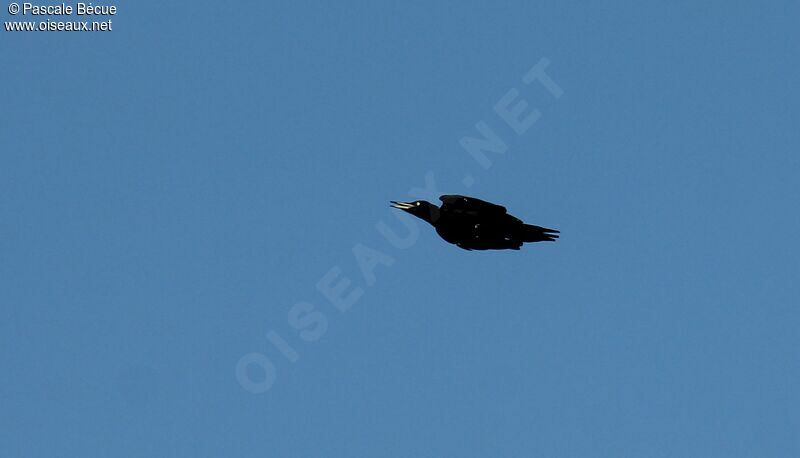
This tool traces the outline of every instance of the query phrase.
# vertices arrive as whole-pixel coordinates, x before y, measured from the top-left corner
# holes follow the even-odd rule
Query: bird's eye
[[[415,206],[420,206],[421,203],[419,202],[414,203],[417,205]]]

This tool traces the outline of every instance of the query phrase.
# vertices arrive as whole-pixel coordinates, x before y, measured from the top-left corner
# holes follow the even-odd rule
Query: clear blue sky
[[[175,2],[142,1],[121,3],[110,33],[0,32],[2,98],[0,119],[0,455],[25,457],[360,457],[754,457],[800,457],[800,256],[798,198],[800,154],[797,2],[605,2],[587,5],[540,2]],[[397,248],[375,228],[379,222],[407,236],[387,201],[406,199],[430,172],[441,193],[464,193],[504,204],[521,219],[562,230],[558,243],[531,245],[518,252],[467,252],[445,243],[421,222],[411,247]],[[519,136],[492,109],[512,88],[541,117]],[[458,142],[476,136],[482,121],[508,146],[485,170]],[[364,294],[342,314],[315,285],[331,270]],[[521,78],[544,57],[548,74],[563,92],[557,99],[538,80],[526,85]],[[354,245],[380,252],[370,285],[353,254]],[[237,363],[253,352],[274,370],[251,364],[237,378]],[[259,385],[270,389],[255,395],[242,386],[242,376]],[[292,363],[267,336],[285,340]]]

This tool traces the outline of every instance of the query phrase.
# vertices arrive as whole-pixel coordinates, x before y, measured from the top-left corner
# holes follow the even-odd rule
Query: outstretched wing
[[[479,214],[494,215],[506,214],[506,208],[502,206],[490,203],[476,198],[459,195],[443,195],[439,198],[442,202],[442,211],[459,211]]]

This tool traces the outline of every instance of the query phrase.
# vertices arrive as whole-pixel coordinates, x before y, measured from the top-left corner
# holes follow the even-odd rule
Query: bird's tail
[[[559,231],[538,226],[525,224],[522,227],[521,235],[522,241],[527,242],[554,241],[559,237]]]

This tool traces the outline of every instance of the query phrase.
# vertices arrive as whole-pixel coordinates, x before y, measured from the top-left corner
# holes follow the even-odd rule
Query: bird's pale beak
[[[415,206],[414,205],[413,203],[404,202],[390,201],[390,205],[391,207],[403,210],[407,210]]]

